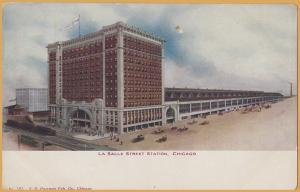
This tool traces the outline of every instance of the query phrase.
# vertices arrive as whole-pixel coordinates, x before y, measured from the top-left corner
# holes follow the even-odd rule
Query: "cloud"
[[[245,90],[280,91],[287,94],[289,91],[288,81],[296,82],[297,51],[296,30],[296,7],[292,6],[272,5],[201,5],[198,6],[181,5],[177,6],[160,6],[155,9],[145,6],[138,9],[130,10],[131,15],[128,20],[148,30],[153,30],[167,40],[166,47],[166,82],[167,86],[180,86],[206,88],[241,89]],[[174,28],[179,25],[184,29],[184,34],[178,34]],[[155,10],[155,14],[151,14],[150,10]],[[142,11],[144,17],[138,17]],[[181,76],[180,80],[174,79]]]
[[[185,65],[185,68],[190,68],[190,74],[186,77],[192,80],[195,76],[199,80],[198,87],[247,89],[271,91],[283,90],[286,94],[289,88],[287,82],[290,81],[296,82],[297,53],[296,26],[296,8],[292,6],[248,5],[235,6],[227,5],[209,5],[207,6],[200,6],[196,9],[191,10],[177,14],[171,21],[174,26],[179,25],[185,30],[185,34],[177,43],[179,50],[184,50],[184,56],[189,59],[187,63],[178,63],[176,58],[177,65]],[[202,75],[200,71],[210,76]],[[207,69],[202,66],[208,66]]]
[[[4,7],[3,28],[3,90],[3,102],[6,106],[10,98],[15,98],[15,89],[21,87],[47,87],[47,44],[62,40],[69,39],[77,35],[77,28],[67,31],[62,29],[70,24],[76,15],[81,14],[83,33],[86,33],[97,30],[103,25],[107,25],[120,20],[126,21],[126,19],[116,14],[113,9],[107,6],[71,4],[67,5],[57,4],[19,4],[8,4]]]
[[[69,24],[79,13],[81,17],[81,32],[84,34],[98,30],[103,26],[111,24],[120,20],[139,27],[147,31],[152,32],[166,39],[165,49],[166,75],[166,86],[189,87],[235,89],[244,89],[289,92],[288,81],[297,82],[296,68],[297,64],[297,25],[296,20],[297,16],[296,7],[289,5],[183,5],[125,4],[55,4],[37,3],[29,4],[15,3],[4,6],[3,27],[3,62],[4,104],[7,104],[9,99],[14,98],[14,89],[20,87],[47,87],[47,51],[45,47],[49,43],[72,38],[78,35],[77,27],[68,31],[60,30]],[[184,31],[181,35],[176,32],[176,26],[180,26]]]

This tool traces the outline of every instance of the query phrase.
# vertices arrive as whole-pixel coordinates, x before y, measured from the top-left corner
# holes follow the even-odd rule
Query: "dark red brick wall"
[[[85,101],[90,102],[97,98],[103,98],[103,69],[102,46],[102,42],[94,42],[86,45],[83,45],[77,48],[64,49],[62,54],[63,56],[63,63],[62,67],[63,75],[63,82],[62,87],[63,93],[63,98],[72,101]]]
[[[106,36],[105,39],[105,50],[106,48],[105,55],[105,97],[106,107],[117,107],[117,46],[117,36],[115,33],[114,35]]]
[[[159,105],[162,103],[161,98],[162,89],[161,62],[162,49],[160,45],[148,42],[132,37],[124,35],[124,40],[124,101],[124,106],[127,107],[148,106],[151,105]]]
[[[90,102],[97,98],[103,98],[103,71],[105,67],[105,103],[106,107],[117,107],[117,34],[105,35],[105,65],[103,64],[102,47],[102,42],[94,42],[75,48],[64,48],[62,55],[62,70],[63,74],[62,81],[62,97],[71,101],[83,101]],[[161,69],[161,59],[162,49],[160,45],[139,39],[124,35],[124,107],[131,107],[155,105],[161,105],[162,82]],[[55,103],[55,52],[49,55],[49,80],[50,103]],[[54,59],[53,64],[51,64],[51,58]]]
[[[49,103],[51,104],[55,104],[56,102],[56,51],[52,51],[54,52],[50,52],[48,56],[49,69],[48,75],[49,73],[49,80],[48,84],[49,94]]]

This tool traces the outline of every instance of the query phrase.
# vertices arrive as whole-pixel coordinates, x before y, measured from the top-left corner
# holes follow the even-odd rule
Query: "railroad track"
[[[61,134],[54,136],[42,135],[23,130],[11,127],[5,126],[8,128],[19,133],[19,134],[27,136],[41,142],[45,142],[62,147],[69,150],[76,151],[113,151],[116,150],[107,146],[99,145],[98,145],[82,141],[72,138],[72,137]]]

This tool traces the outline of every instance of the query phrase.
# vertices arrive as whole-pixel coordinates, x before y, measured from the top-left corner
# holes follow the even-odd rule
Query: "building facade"
[[[88,130],[103,135],[113,132],[121,134],[125,132],[133,131],[158,125],[162,125],[191,117],[191,118],[218,112],[269,101],[278,101],[283,95],[276,93],[269,93],[258,91],[220,90],[172,88],[164,88],[164,40],[160,38],[119,21],[113,25],[105,26],[99,31],[77,38],[48,45],[48,59],[49,105],[51,112],[51,121],[61,127],[76,130]]]
[[[51,112],[51,120],[62,127],[86,127],[103,134],[112,132],[121,133],[156,125],[161,125],[165,122],[164,101],[164,91],[163,52],[164,40],[160,38],[134,27],[128,25],[122,22],[119,22],[112,25],[105,26],[99,31],[81,37],[66,41],[53,43],[48,45],[49,87],[49,105]]]
[[[279,101],[283,99],[283,95],[279,93],[258,91],[227,90],[200,89],[176,88],[165,88],[165,92],[166,118],[167,123],[177,122],[178,121],[189,118],[196,118],[207,115],[214,114],[221,112],[234,110],[239,108],[244,107],[261,104],[268,102],[275,102]]]
[[[16,104],[20,106],[24,107],[27,112],[33,112],[48,111],[48,89],[46,88],[19,88],[21,89],[16,89]]]

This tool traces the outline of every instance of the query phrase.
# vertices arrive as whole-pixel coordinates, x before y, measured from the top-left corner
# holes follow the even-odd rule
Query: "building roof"
[[[191,88],[172,88],[166,87],[165,90],[165,92],[195,92],[208,93],[212,93],[216,92],[220,93],[228,93],[237,92],[256,93],[273,94],[278,94],[282,95],[281,93],[275,92],[266,92],[262,91],[248,90],[238,90],[220,89],[209,89]]]
[[[166,41],[162,38],[153,33],[150,33],[143,30],[135,26],[132,26],[120,21],[110,25],[104,26],[100,30],[83,35],[79,36],[81,37],[73,38],[68,40],[51,43],[47,45],[47,48],[54,47],[60,44],[64,45],[74,43],[79,41],[83,41],[87,39],[96,37],[96,36],[104,34],[105,31],[109,31],[114,29],[119,26],[124,28],[127,31],[133,32],[135,33],[146,37],[163,43]]]
[[[15,104],[13,105],[7,106],[4,108],[10,110],[15,109],[24,109],[24,107],[17,104]]]
[[[167,91],[174,92],[205,92],[203,93],[210,92],[208,93],[215,92],[249,92],[264,93],[263,91],[244,90],[231,90],[227,89],[229,90],[219,89],[208,89],[192,88],[170,88],[166,87],[165,89],[166,93]]]
[[[186,101],[207,100],[211,99],[232,98],[252,97],[263,96],[284,96],[280,93],[270,92],[258,91],[238,90],[234,90],[212,89],[205,89],[185,88],[165,88],[165,101]]]

